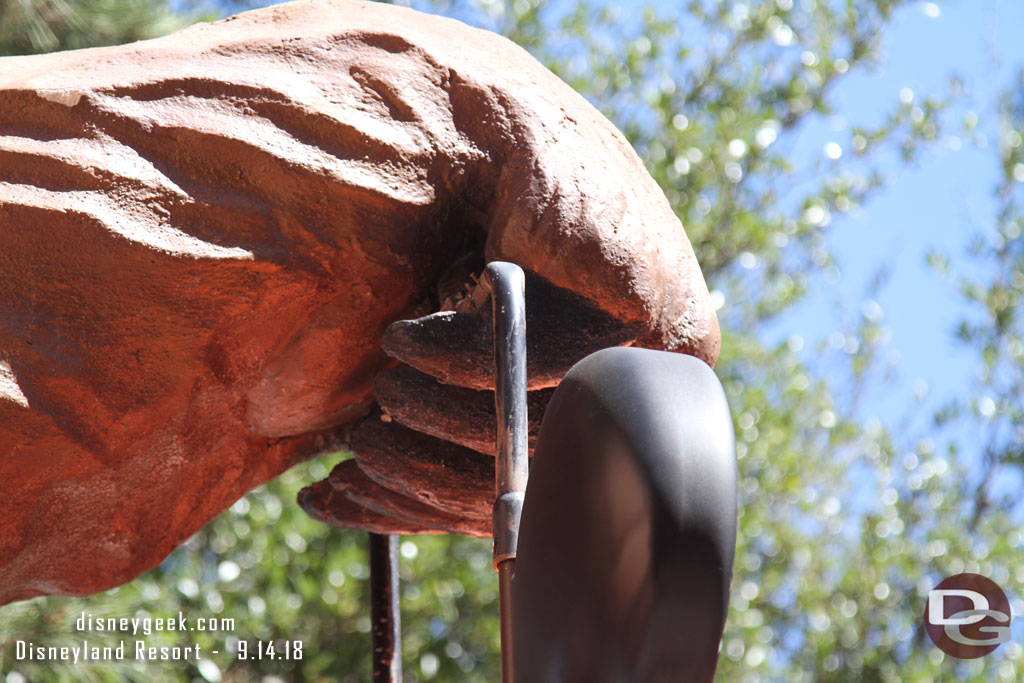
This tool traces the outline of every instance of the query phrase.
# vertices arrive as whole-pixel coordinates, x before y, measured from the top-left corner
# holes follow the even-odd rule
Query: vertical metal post
[[[525,278],[522,269],[511,263],[491,262],[485,270],[483,281],[491,292],[494,327],[494,349],[496,365],[495,398],[497,421],[496,498],[493,510],[494,565],[499,574],[499,600],[501,633],[502,682],[515,683],[513,660],[514,644],[512,634],[511,590],[521,513],[528,474]]]
[[[402,683],[401,657],[398,555],[398,539],[397,535],[369,533],[369,557],[371,592],[372,653],[373,663],[373,683]]]

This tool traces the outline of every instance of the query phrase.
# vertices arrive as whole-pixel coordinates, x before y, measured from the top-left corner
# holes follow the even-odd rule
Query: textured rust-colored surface
[[[374,513],[427,531],[442,532],[482,537],[491,535],[491,522],[489,514],[485,516],[475,515],[470,516],[441,509],[381,486],[366,475],[356,461],[348,460],[338,464],[332,471],[328,479],[334,491],[360,507]],[[343,518],[339,518],[335,525],[346,527]]]
[[[371,416],[359,424],[353,432],[351,441],[358,465],[368,476],[379,484],[408,497],[438,509],[459,515],[490,521],[494,496],[494,458],[407,428],[395,423],[385,423]],[[429,519],[423,519],[423,524],[429,524]]]
[[[496,449],[496,417],[493,391],[482,391],[444,384],[427,375],[407,366],[401,366],[381,373],[375,384],[375,397],[388,417],[414,430],[493,456]],[[542,389],[528,392],[528,434],[531,451],[536,440],[545,409],[554,389]]]
[[[555,387],[575,362],[595,351],[633,341],[646,332],[640,323],[625,324],[573,292],[553,285],[532,272],[526,272],[526,307],[529,317],[527,329],[527,371],[529,388]],[[388,327],[383,336],[383,348],[388,354],[450,384],[482,390],[492,390],[494,386],[493,320],[489,298],[484,304],[461,315],[451,311],[435,313],[413,320],[397,321]]]
[[[405,521],[377,513],[362,506],[335,490],[330,481],[324,480],[303,489],[298,496],[298,502],[312,517],[337,527],[363,530],[381,534],[442,534],[446,531],[418,523]]]
[[[666,200],[621,135],[587,103],[520,49],[495,35],[400,8],[353,2],[302,2],[269,8],[135,45],[0,60],[0,604],[41,594],[87,594],[125,582],[147,569],[248,490],[337,441],[336,427],[350,424],[370,409],[373,380],[390,363],[380,348],[388,324],[432,312],[487,260],[508,259],[587,300],[638,334],[640,344],[692,353],[713,363],[719,344],[717,325],[692,251]],[[394,532],[402,524],[352,504],[364,528]]]

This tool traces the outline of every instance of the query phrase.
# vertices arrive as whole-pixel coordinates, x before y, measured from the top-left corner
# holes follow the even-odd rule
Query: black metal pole
[[[373,675],[373,683],[402,683],[401,655],[401,625],[399,600],[398,539],[397,535],[369,533],[369,565],[370,569]]]

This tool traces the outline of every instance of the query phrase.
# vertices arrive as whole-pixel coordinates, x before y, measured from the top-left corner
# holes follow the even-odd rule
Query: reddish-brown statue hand
[[[332,446],[371,406],[374,379],[391,364],[380,348],[388,324],[435,311],[486,260],[512,260],[557,288],[571,291],[620,324],[638,344],[690,353],[714,362],[719,332],[692,250],[668,203],[620,133],[578,95],[509,41],[455,22],[371,3],[319,1],[277,6],[135,45],[0,60],[0,604],[41,594],[86,594],[120,584],[146,570],[244,493],[304,458]],[[370,424],[352,436],[379,444]],[[430,342],[398,334],[396,346]]]

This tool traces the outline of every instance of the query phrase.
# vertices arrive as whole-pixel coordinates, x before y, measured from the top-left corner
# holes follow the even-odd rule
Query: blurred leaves
[[[125,43],[160,36],[188,25],[202,18],[198,15],[184,16],[175,13],[161,0],[4,0],[0,5],[0,54],[30,54]]]

